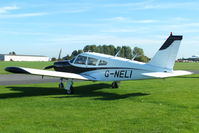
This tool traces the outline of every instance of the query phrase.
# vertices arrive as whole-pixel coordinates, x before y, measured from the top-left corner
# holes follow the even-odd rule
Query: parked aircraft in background
[[[118,81],[129,80],[149,79],[156,78],[164,78],[176,76],[187,75],[192,74],[191,72],[178,70],[179,71],[174,71],[173,68],[179,48],[182,39],[182,35],[173,35],[171,34],[158,51],[155,55],[148,63],[144,63],[136,61],[108,55],[90,52],[81,53],[77,56],[71,60],[61,61],[56,62],[51,66],[46,67],[46,69],[54,68],[55,71],[42,70],[29,68],[19,67],[9,67],[5,68],[5,70],[13,73],[17,73],[37,75],[46,76],[59,77],[60,79],[59,87],[64,89],[63,79],[67,81],[66,87],[65,87],[67,94],[73,93],[73,88],[72,86],[73,80],[78,80],[101,81],[113,81],[112,88],[118,88]]]

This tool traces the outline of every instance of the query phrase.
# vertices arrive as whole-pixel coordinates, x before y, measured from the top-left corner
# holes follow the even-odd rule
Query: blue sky
[[[130,45],[132,48],[136,46],[143,48],[147,56],[152,57],[168,36],[171,31],[175,34],[179,34],[183,35],[183,39],[178,56],[179,57],[189,57],[193,55],[199,55],[199,19],[198,15],[199,11],[199,1],[195,0],[168,0],[166,1],[160,0],[81,0],[34,0],[1,0],[0,5],[0,54],[9,53],[10,51],[14,51],[18,54],[45,55],[52,57],[57,57],[61,47],[64,55],[69,54],[74,50],[81,49],[86,45],[95,44],[97,45],[110,44],[117,46]]]

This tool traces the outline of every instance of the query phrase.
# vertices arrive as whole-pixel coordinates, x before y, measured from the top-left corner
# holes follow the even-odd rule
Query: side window
[[[100,60],[99,65],[107,65],[107,62],[103,60]]]
[[[89,57],[88,56],[88,60],[87,65],[91,65],[95,66],[97,63],[97,59]]]
[[[75,61],[75,64],[84,64],[82,65],[86,64],[86,60],[87,58],[88,57],[79,55]]]

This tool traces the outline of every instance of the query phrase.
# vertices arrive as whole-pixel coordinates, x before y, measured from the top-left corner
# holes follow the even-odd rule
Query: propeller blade
[[[60,49],[59,56],[58,55],[58,60],[61,60],[61,57],[62,49]]]

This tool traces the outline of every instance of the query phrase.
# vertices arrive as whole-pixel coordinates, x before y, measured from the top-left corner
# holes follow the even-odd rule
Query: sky
[[[95,45],[111,44],[117,46],[122,46],[126,45],[132,48],[136,46],[144,49],[145,54],[149,57],[152,57],[161,46],[170,34],[170,32],[176,35],[183,35],[182,43],[178,54],[178,58],[186,57],[190,57],[193,55],[199,55],[199,1],[197,0],[146,0],[67,0],[1,0],[0,5],[0,54],[6,54],[14,50],[17,54],[38,55],[43,55],[51,57],[58,57],[59,52],[62,47],[62,56],[69,54],[74,50],[81,49],[86,45],[97,44]]]

